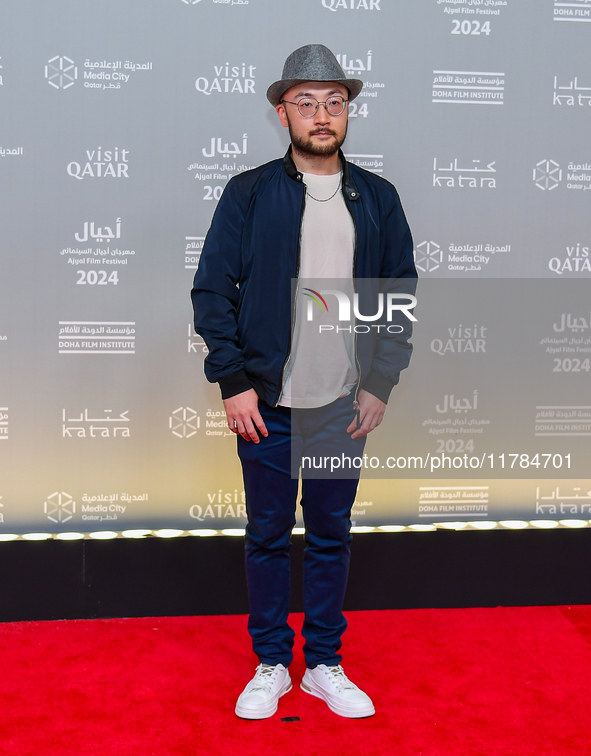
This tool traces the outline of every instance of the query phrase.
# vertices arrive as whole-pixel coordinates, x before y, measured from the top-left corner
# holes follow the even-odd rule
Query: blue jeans
[[[261,663],[290,665],[293,657],[294,632],[287,622],[290,596],[290,539],[295,520],[298,480],[291,477],[292,457],[323,455],[362,457],[366,437],[352,440],[346,430],[355,415],[350,395],[321,408],[305,409],[274,408],[259,400],[259,409],[270,435],[256,444],[238,437],[238,453],[243,467],[248,521],[246,532],[246,571],[250,608],[248,627],[255,651]],[[350,515],[358,484],[359,470],[352,469],[349,479],[303,478],[301,501],[306,531],[304,561],[304,652],[307,666],[312,669],[319,664],[334,665],[340,663],[341,637],[347,626],[342,610],[350,558]]]

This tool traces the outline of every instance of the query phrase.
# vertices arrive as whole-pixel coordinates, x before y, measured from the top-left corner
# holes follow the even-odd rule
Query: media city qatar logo
[[[439,268],[443,259],[443,252],[440,246],[435,241],[424,241],[417,245],[414,251],[416,268],[423,272],[433,272]]]
[[[55,492],[48,497],[44,503],[44,511],[50,521],[57,523],[64,523],[71,520],[76,511],[76,503],[68,493],[64,492]]]
[[[359,293],[353,293],[353,315],[356,320],[367,322],[375,321],[384,318],[384,301],[386,301],[386,321],[391,323],[394,312],[400,311],[411,321],[416,322],[417,318],[410,312],[417,304],[417,298],[411,294],[387,292],[385,298],[383,292],[379,292],[377,296],[377,312],[370,314],[361,314],[359,304]],[[338,321],[351,323],[351,300],[347,294],[339,290],[322,290],[318,291],[302,286],[302,295],[307,297],[307,309],[306,318],[309,322],[314,320],[315,303],[322,313],[329,313],[329,308],[325,298],[330,295],[336,297],[338,305]],[[351,326],[319,324],[319,333],[330,331],[351,331]],[[389,333],[400,333],[405,329],[399,324],[386,326],[380,324],[372,326],[379,331],[385,327]],[[354,333],[369,333],[371,329],[370,325],[356,324],[353,328]]]
[[[50,59],[45,66],[45,77],[48,83],[53,87],[57,89],[66,89],[74,85],[77,75],[77,68],[73,60],[65,56],[58,55]]]
[[[200,2],[202,1],[200,0],[182,0],[183,3],[187,5],[195,5]]]
[[[557,162],[545,159],[537,163],[533,171],[533,179],[537,187],[544,191],[551,191],[558,187],[562,179],[562,170]]]
[[[173,411],[169,419],[169,427],[173,435],[182,438],[189,438],[195,435],[200,426],[200,420],[196,411],[189,407],[180,407]]]

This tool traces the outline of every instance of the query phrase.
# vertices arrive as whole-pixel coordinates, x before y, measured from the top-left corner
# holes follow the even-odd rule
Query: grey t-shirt
[[[296,304],[296,315],[290,357],[285,371],[282,391],[279,401],[279,405],[297,408],[310,408],[323,406],[350,392],[358,378],[355,363],[355,335],[347,330],[354,323],[339,323],[336,296],[323,297],[329,309],[317,305],[316,293],[325,288],[344,290],[352,301],[353,252],[354,248],[354,225],[341,191],[341,174],[321,175],[304,173],[303,178],[307,191],[302,227],[300,267]],[[314,292],[314,302],[310,305],[311,300],[304,288]],[[313,322],[308,319],[309,307],[313,307]],[[324,284],[319,279],[333,279]],[[319,325],[327,326],[320,332]]]

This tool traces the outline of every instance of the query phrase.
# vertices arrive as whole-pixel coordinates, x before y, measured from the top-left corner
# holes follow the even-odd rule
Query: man
[[[411,236],[395,188],[382,178],[347,163],[340,149],[347,132],[348,103],[360,93],[363,82],[347,78],[331,51],[323,45],[304,45],[287,58],[281,79],[270,86],[266,95],[292,138],[286,157],[231,178],[216,210],[204,246],[192,293],[196,328],[210,349],[205,365],[207,378],[220,384],[229,427],[237,434],[246,492],[246,568],[250,607],[249,630],[260,665],[238,700],[235,714],[248,720],[269,717],[277,710],[278,699],[292,688],[289,672],[294,634],[288,623],[290,534],[294,525],[298,480],[291,473],[292,458],[332,448],[360,458],[367,434],[381,423],[391,389],[411,357],[407,338],[378,338],[359,349],[354,337],[345,332],[331,341],[328,359],[318,361],[324,342],[311,343],[302,336],[303,319],[292,290],[292,279],[398,279],[415,277]],[[307,669],[300,688],[324,700],[335,713],[352,718],[374,715],[372,700],[348,679],[340,665],[341,636],[347,624],[342,612],[350,554],[350,514],[358,483],[358,470],[345,477],[329,480],[324,473],[302,478],[302,506],[306,532],[304,564],[304,651]]]

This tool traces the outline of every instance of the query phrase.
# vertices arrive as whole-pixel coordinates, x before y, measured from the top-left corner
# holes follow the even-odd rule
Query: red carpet
[[[373,698],[377,712],[374,718],[354,721],[335,716],[322,702],[301,692],[297,686],[280,701],[278,713],[269,720],[250,722],[237,719],[233,712],[236,697],[253,673],[256,661],[249,650],[245,616],[15,623],[0,625],[0,753],[12,756],[126,756],[218,754],[225,756],[356,756],[360,755],[491,756],[591,754],[591,606],[361,612],[348,613],[350,627],[345,636],[344,668]],[[297,682],[304,673],[299,640],[297,657],[290,671]],[[287,716],[299,717],[301,721],[281,722]],[[301,615],[292,619],[299,629]]]

